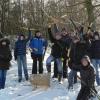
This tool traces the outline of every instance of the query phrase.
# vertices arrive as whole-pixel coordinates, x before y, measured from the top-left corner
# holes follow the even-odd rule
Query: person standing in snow
[[[89,57],[89,53],[90,45],[89,43],[88,46],[86,41],[80,41],[79,38],[75,38],[77,39],[73,40],[73,44],[72,42],[69,58],[70,56],[69,66],[77,66],[78,67],[79,66],[81,62],[80,62],[82,58],[84,55],[88,55]],[[76,78],[77,72],[73,70],[71,70],[69,74],[68,80],[69,84],[68,88],[71,89],[69,88],[73,88],[73,83],[76,83],[77,81],[77,76]]]
[[[65,28],[63,28],[61,33],[62,37],[62,39],[61,39],[63,43],[62,42],[63,49],[62,53],[63,65],[63,78],[67,78],[68,76],[68,67],[67,63],[69,58],[68,55],[69,57],[68,52],[68,51],[71,45],[72,41],[71,36],[70,38],[69,34]]]
[[[99,75],[100,61],[100,36],[98,32],[95,32],[94,35],[94,41],[92,41],[91,50],[90,48],[92,62],[96,71],[96,79],[97,85],[100,85],[100,79]]]
[[[0,37],[0,89],[4,89],[5,87],[6,78],[7,70],[9,70],[9,69],[11,65],[10,66],[10,62],[12,58],[12,57],[9,45],[10,45],[10,41],[6,38],[3,38],[1,34]]]
[[[43,59],[47,46],[47,41],[42,37],[42,33],[40,31],[36,31],[35,37],[32,38],[29,45],[31,50],[31,56],[33,60],[32,73],[33,74],[37,74],[37,68],[38,70],[37,64],[39,61],[39,74],[42,74],[43,72]]]
[[[78,62],[76,58],[77,55],[76,54],[77,49],[76,46],[79,41],[80,40],[76,37],[74,37],[73,42],[71,45],[69,57],[70,59],[68,63],[69,63],[69,67],[72,66],[78,66],[77,62],[79,63],[79,60]],[[68,89],[73,89],[73,84],[77,83],[77,71],[75,71],[71,69],[70,73],[69,71],[68,82],[69,84]],[[79,52],[79,51],[78,50],[78,52]]]
[[[48,32],[50,40],[53,44],[51,49],[51,53],[49,57],[47,58],[46,63],[48,73],[51,73],[51,63],[52,61],[56,61],[58,72],[58,81],[61,82],[63,70],[62,63],[62,59],[61,61],[62,55],[62,49],[63,51],[61,37],[61,32],[60,34],[57,28],[56,24],[54,24],[54,29],[55,33],[54,31],[55,35],[54,37],[54,33],[53,35],[51,31],[51,25],[48,29]]]
[[[80,78],[81,82],[81,88],[79,93],[77,97],[77,100],[89,100],[92,95],[93,97],[93,90],[96,94],[97,92],[94,85],[95,81],[95,72],[92,64],[91,63],[90,58],[88,56],[84,56],[81,60],[81,65],[79,66],[69,67],[72,69],[76,71],[79,71],[80,72],[81,80]]]
[[[27,43],[31,38],[31,32],[29,29],[29,35],[27,39],[26,40],[25,35],[21,34],[18,36],[18,40],[15,42],[14,55],[16,61],[17,59],[18,69],[18,78],[19,76],[18,82],[21,82],[22,80],[22,67],[24,71],[24,74],[27,81],[28,79],[28,74],[27,67],[26,54],[26,47]]]
[[[63,68],[63,77],[64,79],[68,77],[68,67],[67,63],[68,59],[68,51],[70,47],[72,40],[69,35],[69,34],[65,28],[63,28],[61,32],[61,36],[63,36],[61,38],[63,50],[62,51],[62,58],[63,62],[62,60]],[[58,71],[56,62],[54,62],[54,76],[52,77],[57,78]]]

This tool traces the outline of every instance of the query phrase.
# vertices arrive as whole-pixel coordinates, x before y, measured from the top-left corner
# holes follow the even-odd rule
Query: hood
[[[3,46],[2,43],[2,42],[6,42],[6,45],[5,46],[9,46],[10,45],[10,41],[6,38],[2,38],[0,41],[0,46]]]
[[[90,60],[89,56],[85,55],[82,59],[86,59],[88,61],[89,65],[91,64],[91,60]]]

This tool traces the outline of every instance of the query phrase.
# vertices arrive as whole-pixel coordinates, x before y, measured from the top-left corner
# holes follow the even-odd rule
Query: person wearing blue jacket
[[[14,54],[15,60],[17,60],[18,68],[18,77],[19,77],[18,81],[21,82],[22,80],[22,68],[23,66],[24,74],[27,81],[28,79],[28,74],[27,67],[26,54],[26,47],[27,43],[31,38],[31,32],[29,29],[29,35],[27,39],[26,39],[24,34],[20,34],[18,37],[18,39],[15,43]]]
[[[31,39],[30,43],[31,55],[31,56],[33,60],[32,73],[33,74],[37,74],[37,62],[39,62],[39,74],[42,74],[43,72],[43,57],[45,53],[47,45],[47,41],[43,38],[41,32],[40,31],[36,31],[36,32],[35,36]]]

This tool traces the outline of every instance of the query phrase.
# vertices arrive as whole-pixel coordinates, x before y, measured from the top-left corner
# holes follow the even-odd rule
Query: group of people
[[[80,79],[81,81],[81,89],[78,95],[77,100],[89,100],[89,98],[93,96],[91,92],[91,88],[93,93],[94,92],[96,96],[97,92],[94,85],[95,81],[95,77],[96,75],[96,79],[97,85],[100,85],[99,69],[100,65],[100,35],[98,31],[93,32],[89,26],[86,34],[84,34],[83,27],[82,27],[75,31],[77,33],[73,34],[69,34],[65,28],[60,32],[59,31],[55,25],[54,24],[54,28],[55,32],[53,33],[52,34],[51,27],[48,28],[48,31],[50,39],[53,44],[51,49],[51,54],[48,58],[46,64],[47,64],[47,68],[48,72],[51,72],[51,62],[54,61],[55,61],[54,67],[54,76],[52,77],[57,77],[59,82],[61,82],[62,78],[66,78],[67,76],[69,85],[68,84],[68,89],[72,89],[74,83],[77,83],[77,79]],[[68,66],[71,70],[68,75]],[[80,72],[80,78],[77,74],[77,72]],[[78,35],[82,34],[82,37]]]
[[[81,81],[81,89],[77,97],[77,100],[90,100],[88,99],[92,96],[91,91],[91,89],[96,93],[94,82],[95,84],[95,77],[96,75],[96,80],[98,87],[100,84],[99,70],[100,64],[100,35],[98,31],[93,32],[90,27],[88,27],[88,31],[84,34],[83,27],[79,28],[79,29],[72,33],[69,33],[64,27],[60,32],[58,29],[55,23],[53,26],[53,30],[51,26],[48,27],[48,35],[52,45],[51,46],[51,53],[49,57],[47,58],[46,63],[47,72],[51,75],[51,62],[54,61],[54,76],[53,74],[52,78],[58,78],[58,82],[61,83],[62,81],[62,77],[63,79],[67,78],[68,80],[69,86],[68,84],[68,89],[73,89],[73,84],[76,83],[77,83],[77,79],[80,79]],[[26,55],[27,51],[26,50],[27,44],[29,44],[29,49],[31,53],[31,57],[33,61],[32,70],[32,74],[38,74],[36,73],[43,74],[43,62],[46,50],[48,45],[48,41],[45,39],[40,31],[36,31],[34,36],[32,36],[32,34],[30,30],[29,29],[29,34],[27,39],[24,34],[20,34],[18,37],[17,41],[15,43],[14,53],[14,57],[17,62],[18,66],[18,82],[21,82],[22,80],[22,69],[23,69],[25,77],[26,80],[30,79],[29,78],[27,66]],[[6,73],[10,66],[10,62],[12,58],[11,52],[9,47],[10,43],[8,39],[6,39],[1,36],[0,43],[0,89],[2,89],[5,87]],[[77,74],[77,72],[80,72],[80,78]],[[68,70],[70,67],[70,71],[68,74]],[[83,35],[79,37],[79,34],[81,34]]]
[[[26,49],[28,41],[29,41],[29,49],[31,53],[31,57],[33,61],[32,70],[32,74],[37,74],[37,71],[40,74],[44,73],[43,72],[43,56],[47,47],[47,43],[46,38],[45,40],[42,36],[42,33],[40,31],[36,31],[35,34],[35,36],[32,36],[30,29],[29,31],[29,35],[27,39],[25,37],[23,34],[21,34],[18,36],[18,40],[15,42],[14,57],[16,61],[17,59],[18,67],[18,77],[19,75],[18,79],[19,77],[18,81],[21,82],[22,80],[22,69],[23,69],[26,80],[30,79],[29,78],[27,66],[26,55],[27,49]],[[39,63],[39,71],[36,70],[38,70],[38,61]]]

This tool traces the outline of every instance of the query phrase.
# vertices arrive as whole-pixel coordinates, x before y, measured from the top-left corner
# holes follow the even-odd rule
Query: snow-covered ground
[[[74,85],[74,90],[72,91],[68,91],[67,87],[68,85],[68,80],[64,80],[63,84],[59,84],[56,79],[54,82],[52,78],[51,81],[51,87],[47,89],[37,88],[37,89],[31,86],[31,83],[27,81],[26,82],[24,78],[23,77],[23,82],[19,83],[18,84],[17,68],[17,64],[13,59],[12,62],[12,66],[8,72],[7,76],[6,87],[5,89],[1,90],[0,91],[0,100],[76,100],[77,95],[80,89],[80,83]],[[32,61],[29,53],[27,56],[28,69],[29,73],[31,73],[32,65]],[[49,50],[48,50],[45,57],[44,64],[44,68],[46,72],[45,63],[46,59],[48,56],[50,52]]]

